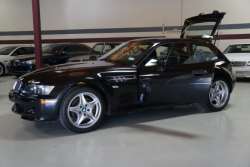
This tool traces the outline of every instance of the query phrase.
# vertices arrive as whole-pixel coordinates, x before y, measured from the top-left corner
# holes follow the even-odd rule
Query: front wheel
[[[100,93],[93,89],[88,87],[75,87],[65,94],[65,96],[62,101],[60,109],[59,119],[62,125],[68,129],[74,132],[78,133],[82,133],[91,131],[98,127],[98,126],[101,122],[103,120],[105,107],[104,101]]]
[[[201,104],[202,107],[209,110],[214,111],[220,111],[224,108],[225,108],[230,98],[230,92],[228,82],[223,78],[215,78],[213,83],[211,87],[210,88],[207,102],[205,104]]]

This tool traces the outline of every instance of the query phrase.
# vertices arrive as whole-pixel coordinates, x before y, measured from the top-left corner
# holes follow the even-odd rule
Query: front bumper
[[[9,100],[15,103],[12,108],[12,112],[13,112],[22,116],[20,117],[27,120],[36,121],[53,121],[57,119],[58,113],[58,106],[57,99],[45,99],[42,97],[26,97],[19,94],[14,93],[12,89],[9,94]],[[43,104],[41,103],[47,100],[56,102],[52,104]]]
[[[9,74],[18,75],[22,75],[26,74],[35,70],[35,66],[33,65],[23,64],[19,64],[21,65],[16,66],[9,64],[7,67]]]
[[[245,66],[247,67],[233,67],[233,73],[236,78],[250,78],[250,66]]]

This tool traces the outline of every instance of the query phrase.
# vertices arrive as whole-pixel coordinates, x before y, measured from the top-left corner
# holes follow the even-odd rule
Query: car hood
[[[11,56],[7,55],[0,55],[0,60],[9,60]]]
[[[60,77],[67,78],[82,78],[82,77],[90,79],[95,79],[99,78],[99,74],[112,71],[113,72],[120,72],[124,73],[125,72],[129,72],[133,73],[136,72],[136,68],[131,66],[127,67],[117,62],[97,61],[83,61],[85,62],[63,64],[41,69],[22,76],[22,80],[27,83],[28,82],[32,80],[38,81],[39,82],[43,84],[51,84],[52,79],[55,83],[58,77],[62,78]],[[66,80],[70,80],[72,79],[68,79]]]
[[[33,55],[22,55],[15,57],[17,58],[12,59],[13,61],[18,60],[25,61],[35,59],[35,54],[31,54]],[[44,59],[44,57],[53,56],[53,54],[44,54],[42,55]]]
[[[250,61],[250,53],[229,53],[225,54],[226,57],[231,61]]]

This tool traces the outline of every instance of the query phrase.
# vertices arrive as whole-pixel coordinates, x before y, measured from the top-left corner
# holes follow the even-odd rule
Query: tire
[[[207,102],[205,103],[200,104],[201,107],[207,110],[214,112],[220,111],[225,108],[228,103],[228,102],[230,98],[230,91],[228,82],[223,78],[221,77],[217,77],[219,78],[215,78],[209,90]],[[217,83],[220,86],[216,87]]]
[[[103,120],[105,112],[105,104],[101,94],[94,89],[87,87],[73,87],[67,92],[62,100],[62,102],[60,108],[59,119],[62,125],[68,129],[74,132],[79,133],[85,133],[93,130],[97,128]]]
[[[22,75],[14,75],[18,78]]]
[[[0,76],[2,76],[5,72],[5,68],[1,63],[0,65]]]

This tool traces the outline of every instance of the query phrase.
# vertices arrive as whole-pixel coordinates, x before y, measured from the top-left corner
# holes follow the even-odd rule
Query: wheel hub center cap
[[[82,111],[85,112],[86,112],[86,108],[82,108]]]

